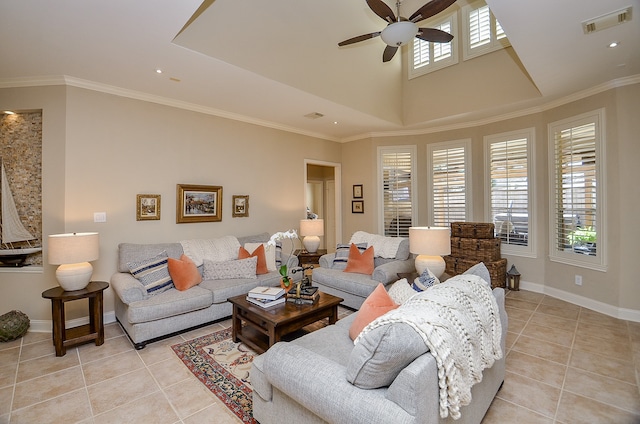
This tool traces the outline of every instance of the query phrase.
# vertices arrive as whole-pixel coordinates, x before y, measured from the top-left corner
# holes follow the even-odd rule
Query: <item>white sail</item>
[[[2,242],[7,243],[30,240],[34,239],[33,235],[26,229],[20,220],[5,172],[4,164],[2,164],[0,177],[2,181],[1,192],[1,196]]]

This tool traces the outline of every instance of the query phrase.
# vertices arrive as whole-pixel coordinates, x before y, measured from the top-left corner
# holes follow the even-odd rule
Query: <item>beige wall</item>
[[[638,191],[640,148],[637,135],[640,131],[640,124],[632,111],[640,110],[640,84],[612,90],[542,112],[475,127],[414,136],[382,137],[350,143],[343,147],[344,191],[345,203],[349,200],[351,184],[365,181],[365,215],[350,215],[350,203],[344,215],[343,238],[347,241],[355,230],[378,231],[378,214],[376,209],[376,154],[378,146],[417,145],[418,217],[417,225],[427,225],[427,144],[464,139],[472,139],[472,220],[485,221],[485,201],[483,136],[533,127],[535,131],[535,207],[537,223],[535,234],[537,241],[535,258],[504,255],[510,264],[515,264],[522,275],[522,280],[533,284],[531,287],[613,313],[619,308],[629,310],[622,313],[640,313],[640,290],[633,266],[638,249],[637,245],[640,235],[636,221],[640,206]],[[601,108],[606,109],[606,184],[603,189],[606,194],[607,216],[608,270],[604,272],[556,263],[549,260],[548,224],[549,195],[547,129],[549,123]],[[574,285],[575,274],[583,275],[583,286]]]
[[[100,233],[100,259],[94,262],[94,279],[108,281],[116,268],[118,242],[170,242],[184,239],[274,232],[298,227],[299,220],[305,217],[304,159],[340,162],[340,144],[207,115],[73,87],[0,89],[0,107],[15,109],[43,109],[43,234],[78,231],[96,231]],[[41,291],[57,285],[54,267],[45,263],[42,273],[0,270],[0,311],[22,310],[33,320],[50,320],[50,302],[41,298]],[[176,187],[177,183],[223,185],[222,222],[175,224]],[[136,194],[161,194],[161,221],[136,221]],[[231,218],[231,200],[234,195],[250,195],[249,218]],[[67,319],[86,316],[88,309],[79,302],[71,302]],[[105,314],[113,310],[113,293],[109,288],[105,294]],[[107,212],[107,223],[93,223],[93,212]]]

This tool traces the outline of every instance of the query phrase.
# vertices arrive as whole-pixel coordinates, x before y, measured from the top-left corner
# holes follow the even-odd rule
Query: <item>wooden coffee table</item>
[[[258,353],[263,353],[274,344],[281,340],[282,336],[293,332],[324,318],[329,318],[329,324],[335,324],[338,317],[338,306],[344,299],[326,293],[320,292],[320,297],[316,303],[300,305],[288,302],[268,308],[263,308],[246,301],[246,295],[235,296],[227,300],[233,305],[232,326],[232,337],[234,342],[242,341]]]

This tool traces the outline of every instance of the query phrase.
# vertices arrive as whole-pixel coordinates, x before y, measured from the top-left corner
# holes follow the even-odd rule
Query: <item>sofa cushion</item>
[[[128,267],[131,274],[142,283],[148,295],[156,295],[172,288],[173,284],[171,277],[168,270],[168,256],[166,250],[153,257],[135,262],[128,263]]]
[[[399,305],[394,302],[389,295],[382,284],[378,284],[372,293],[366,298],[361,307],[349,330],[349,335],[352,340],[355,340],[362,330],[365,327],[374,320],[391,310],[396,309]]]
[[[408,282],[406,278],[404,278],[392,284],[388,291],[389,295],[393,300],[396,303],[400,305],[417,293]]]
[[[179,258],[184,252],[181,243],[164,243],[146,244],[120,243],[118,246],[119,259],[118,257],[118,272],[122,272],[126,273],[130,272],[128,264],[131,262],[138,262],[152,257],[163,251],[166,251],[168,256],[174,258]]]
[[[224,262],[236,259],[237,257],[240,244],[237,238],[233,236],[223,236],[215,239],[192,239],[180,241],[185,254],[195,262],[196,266],[202,265],[205,259],[216,262]]]
[[[486,266],[483,262],[481,262],[464,271],[462,275],[477,275],[490,285],[491,285],[491,279],[490,274]]]
[[[207,280],[217,280],[240,279],[256,278],[256,271],[257,257],[251,257],[246,259],[232,260],[221,262],[216,262],[206,259],[204,261],[204,278]]]
[[[346,377],[349,382],[360,388],[367,389],[372,389],[389,386],[403,369],[419,356],[425,353],[428,349],[421,337],[410,325],[403,323],[394,323],[379,327],[365,334],[354,347],[350,355],[346,370]]]
[[[195,286],[188,290],[184,291],[179,291],[173,288],[157,295],[144,300],[130,303],[127,312],[127,319],[129,323],[134,324],[149,322],[165,318],[172,317],[184,314],[209,307],[212,303],[212,292],[199,286]]]
[[[256,271],[255,273],[259,275],[268,273],[267,261],[264,244],[258,243],[260,244],[254,245],[252,243],[248,243],[244,246],[248,247],[240,247],[238,255],[238,259],[244,259],[249,258],[255,256],[257,259]],[[274,256],[274,268],[275,266],[275,254]]]
[[[180,259],[168,258],[168,269],[174,285],[177,290],[184,291],[200,283],[202,280],[200,273],[192,260],[183,254]]]
[[[343,270],[346,268],[350,251],[351,244],[337,244],[335,255],[331,267],[333,269]],[[360,252],[364,252],[367,248],[367,243],[357,243],[356,246]]]
[[[344,272],[351,273],[358,273],[367,275],[371,275],[374,270],[374,250],[373,246],[367,248],[364,252],[360,252],[359,248],[354,244],[350,245],[349,255],[346,268],[345,267]]]

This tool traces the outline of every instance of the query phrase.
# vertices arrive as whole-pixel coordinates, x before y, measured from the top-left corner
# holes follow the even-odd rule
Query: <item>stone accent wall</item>
[[[42,246],[42,110],[37,112],[17,113],[13,115],[0,114],[0,158],[3,162],[19,215],[24,226],[37,240],[37,245]],[[28,256],[26,263],[39,266],[43,265],[42,252]],[[14,247],[25,246],[23,242],[13,243]]]

